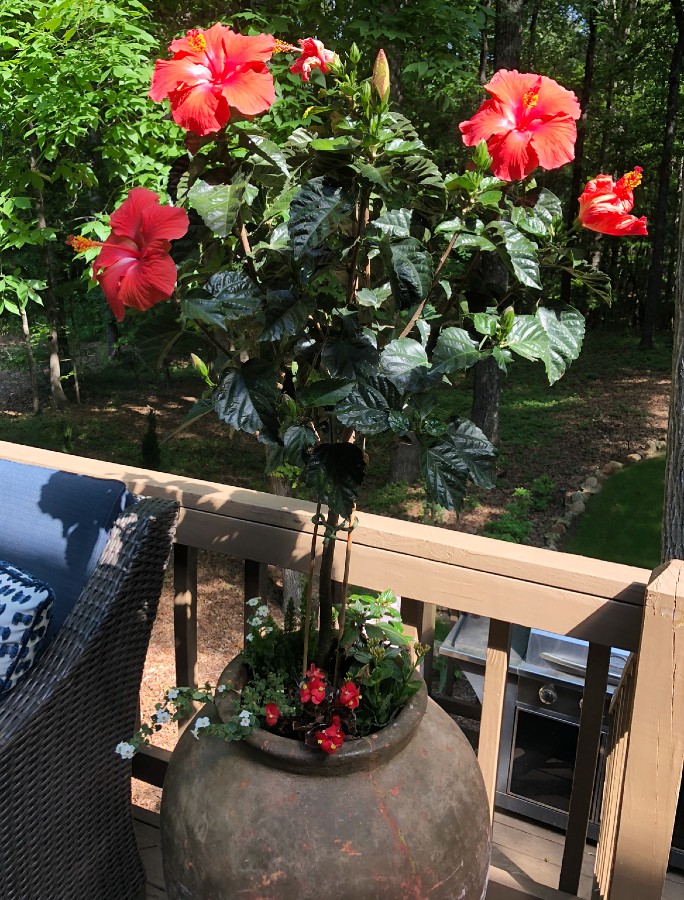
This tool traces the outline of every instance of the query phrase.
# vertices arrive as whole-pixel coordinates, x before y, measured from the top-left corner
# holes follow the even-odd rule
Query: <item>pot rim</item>
[[[374,767],[377,763],[388,761],[407,746],[421,721],[427,708],[427,687],[417,671],[415,676],[421,680],[421,687],[401,710],[397,717],[388,725],[371,735],[347,742],[334,754],[326,754],[306,746],[304,742],[272,733],[265,728],[257,727],[241,742],[260,754],[267,765],[295,772],[304,771],[308,774],[335,775],[348,771]],[[247,668],[238,654],[225,668],[218,681],[218,685],[225,685],[229,690],[242,687],[247,678]],[[220,719],[224,722],[234,714],[226,691],[223,695],[217,693],[214,701]]]

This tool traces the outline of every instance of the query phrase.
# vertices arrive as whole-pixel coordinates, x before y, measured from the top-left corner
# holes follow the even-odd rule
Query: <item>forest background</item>
[[[649,351],[659,329],[672,331],[678,243],[678,192],[682,161],[680,93],[684,27],[681,0],[593,0],[571,4],[545,0],[408,0],[387,0],[376,7],[353,0],[343,5],[319,0],[259,0],[250,4],[159,0],[144,5],[134,0],[25,0],[19,11],[12,0],[0,0],[0,329],[10,334],[22,328],[34,387],[34,409],[40,406],[40,381],[30,355],[36,346],[49,360],[51,402],[61,411],[79,401],[79,362],[84,344],[105,339],[112,353],[134,349],[136,359],[155,364],[164,345],[164,332],[157,319],[130,316],[118,326],[98,289],[91,284],[63,240],[73,231],[102,239],[107,233],[107,217],[133,185],[144,185],[165,194],[188,158],[179,155],[182,133],[168,119],[165,108],[146,99],[153,63],[176,33],[220,21],[244,32],[268,31],[285,40],[314,35],[341,54],[355,42],[370,64],[382,46],[392,68],[392,103],[414,122],[423,140],[450,169],[462,169],[470,156],[459,135],[458,123],[471,115],[483,96],[482,86],[499,66],[544,73],[578,94],[582,108],[574,163],[538,179],[561,198],[571,225],[583,183],[600,172],[618,176],[638,165],[645,170],[635,212],[649,217],[649,239],[616,239],[585,231],[580,236],[585,257],[611,277],[614,295],[610,304],[571,280],[548,286],[544,302],[562,299],[584,312],[590,329],[626,329],[632,344]],[[262,127],[284,134],[303,122],[309,101],[299,78],[278,62],[278,101],[261,120]],[[516,362],[527,394],[536,390],[530,368]]]

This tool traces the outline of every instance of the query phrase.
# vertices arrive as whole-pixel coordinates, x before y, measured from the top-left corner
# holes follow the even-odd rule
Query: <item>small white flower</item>
[[[262,619],[257,616],[256,616],[249,620],[247,624],[253,627],[257,627],[261,625],[262,623]]]
[[[175,688],[172,688],[166,691],[166,698],[169,700],[175,700],[179,695],[179,689]]]
[[[254,634],[250,633],[246,635],[246,640],[251,642],[254,638]]]
[[[201,717],[196,720],[195,725],[191,732],[196,739],[198,739],[198,732],[202,729],[207,727],[210,725],[210,721],[209,717]]]
[[[258,606],[260,602],[260,597],[255,597],[246,601],[246,604],[251,607]]]
[[[136,751],[135,747],[131,744],[125,741],[120,743],[115,747],[115,752],[119,754],[123,759],[131,759],[135,755]]]
[[[218,686],[217,690],[219,694],[223,693],[227,688],[228,687],[224,684],[222,684]]]
[[[153,720],[157,723],[161,725],[165,724],[171,721],[171,715],[168,711],[164,709],[160,709],[152,715]]]
[[[242,710],[239,715],[239,723],[241,727],[249,727],[251,723],[252,717],[251,713],[246,710]]]
[[[264,629],[264,634],[268,634],[272,632],[273,630],[273,628],[269,626]]]
[[[264,617],[264,618],[268,616],[269,610],[268,612],[268,607],[267,605],[263,605],[258,608],[256,612],[258,616]]]

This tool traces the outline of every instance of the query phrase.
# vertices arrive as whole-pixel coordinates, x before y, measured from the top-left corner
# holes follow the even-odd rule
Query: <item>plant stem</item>
[[[305,677],[308,666],[308,656],[313,589],[313,584],[316,554],[316,548],[321,509],[321,502],[319,501],[317,506],[311,545],[309,573],[306,596],[304,630],[303,669],[303,678]]]
[[[341,642],[344,633],[349,577],[350,560],[351,558],[354,513],[356,508],[354,503],[349,520],[349,527],[347,533],[344,574],[343,578],[341,607],[339,617],[338,625],[339,637],[336,651],[335,670],[334,674],[333,687],[337,688],[342,650]]]
[[[326,524],[324,545],[319,576],[319,636],[317,656],[317,665],[322,668],[326,668],[332,643],[332,571],[335,547],[336,543],[335,530],[339,520],[339,514],[329,509]]]
[[[258,277],[252,254],[251,246],[245,225],[240,214],[238,214],[237,223],[240,229],[240,241],[246,257],[246,263],[249,270],[250,274],[254,281],[258,283]]]
[[[368,187],[363,189],[360,197],[357,215],[357,226],[354,246],[349,263],[348,273],[347,296],[347,304],[351,303],[354,297],[356,291],[358,280],[358,276],[356,271],[362,236],[369,219],[369,202],[371,193],[371,189]]]
[[[399,337],[404,338],[408,335],[418,320],[433,289],[437,282],[440,273],[454,247],[459,232],[455,232],[450,241],[439,262],[434,274],[431,285],[425,297],[418,306],[413,315],[401,333]]]

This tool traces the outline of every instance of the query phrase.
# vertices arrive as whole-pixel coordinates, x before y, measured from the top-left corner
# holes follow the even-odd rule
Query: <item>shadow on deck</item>
[[[553,889],[558,883],[563,849],[562,836],[556,832],[512,815],[496,812],[493,834],[492,866],[486,900],[521,900],[530,896],[542,900],[561,900],[572,896]],[[134,815],[138,841],[147,873],[147,889],[146,900],[164,900],[166,896],[162,869],[159,833],[159,815],[135,806]],[[585,849],[579,895],[582,900],[588,900],[591,896],[592,877],[596,848],[588,844]],[[661,900],[681,900],[684,896],[684,873],[669,872]]]

